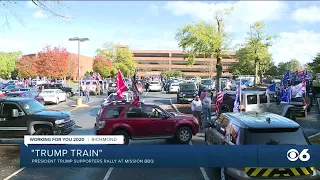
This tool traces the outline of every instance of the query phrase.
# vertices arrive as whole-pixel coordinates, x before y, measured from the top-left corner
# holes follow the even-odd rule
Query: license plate
[[[193,99],[186,99],[189,101],[193,101]]]

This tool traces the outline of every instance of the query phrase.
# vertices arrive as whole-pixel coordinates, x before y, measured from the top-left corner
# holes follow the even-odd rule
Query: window
[[[123,108],[124,107],[119,107],[115,108],[109,108],[105,114],[105,118],[117,118],[119,117],[121,112],[122,112]]]
[[[267,103],[267,96],[265,94],[261,94],[260,96],[259,94],[260,104],[264,104]]]
[[[216,122],[216,130],[224,136],[226,135],[226,131],[230,121],[225,116],[221,115],[220,116],[219,118]]]
[[[141,118],[143,117],[143,113],[142,108],[136,107],[131,107],[127,110],[126,115],[126,117],[129,118]]]
[[[248,105],[253,104],[257,104],[257,95],[247,95],[247,103]]]
[[[166,116],[164,112],[161,110],[155,107],[146,107],[145,110],[144,116],[148,118],[162,118]]]
[[[15,104],[8,103],[8,104],[5,103],[3,107],[3,110],[2,115],[8,118],[10,118],[12,115],[12,110],[14,109],[18,109],[19,112],[21,112],[20,108]]]
[[[308,142],[301,128],[286,128],[282,129],[258,129],[246,130],[245,143],[247,145],[308,145]]]

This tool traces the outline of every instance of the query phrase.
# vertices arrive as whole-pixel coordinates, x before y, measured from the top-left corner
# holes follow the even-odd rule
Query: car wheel
[[[226,104],[222,104],[220,108],[220,112],[222,113],[231,112],[231,111],[230,107]]]
[[[288,110],[287,115],[286,117],[294,121],[296,121],[296,117],[293,111],[292,110]]]
[[[35,135],[53,135],[53,134],[52,130],[46,127],[41,127],[43,128],[39,128],[34,134]]]
[[[180,143],[185,144],[189,143],[192,138],[192,132],[190,128],[188,127],[182,127],[178,129],[175,136],[177,141]]]
[[[68,98],[72,96],[71,92],[68,92],[66,93]]]
[[[128,145],[130,141],[130,137],[128,133],[124,131],[117,131],[112,134],[114,135],[123,135],[124,137],[124,145]]]

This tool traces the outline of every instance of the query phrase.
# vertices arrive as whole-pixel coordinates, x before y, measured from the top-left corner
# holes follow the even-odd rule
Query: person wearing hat
[[[191,109],[193,113],[193,116],[197,118],[201,129],[203,128],[202,120],[201,116],[202,110],[202,103],[199,96],[196,96],[194,100],[192,101],[191,105]]]

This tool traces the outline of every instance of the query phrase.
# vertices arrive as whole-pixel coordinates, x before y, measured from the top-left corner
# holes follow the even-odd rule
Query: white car
[[[49,103],[60,104],[58,103],[63,102],[67,100],[67,96],[66,93],[59,89],[46,89],[42,91],[39,95],[39,96],[43,97],[45,103]]]
[[[171,83],[169,88],[168,93],[171,93],[176,92],[176,94],[179,90],[179,84],[181,83]]]
[[[105,100],[104,98],[104,103],[102,104],[105,104],[113,102],[121,102],[125,101],[126,102],[130,102],[132,99],[132,93],[128,92],[124,92],[123,94],[123,98],[122,100],[118,98],[117,93],[113,93],[109,95]]]
[[[162,87],[160,81],[152,81],[150,82],[149,91],[156,91],[160,92],[162,89]]]

